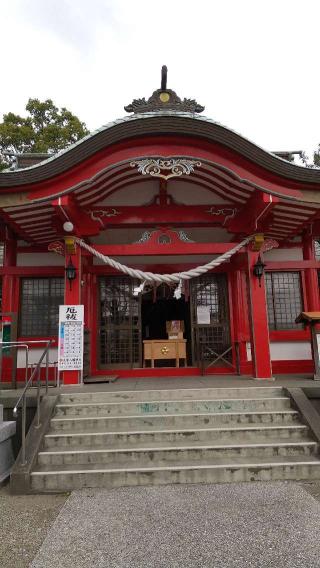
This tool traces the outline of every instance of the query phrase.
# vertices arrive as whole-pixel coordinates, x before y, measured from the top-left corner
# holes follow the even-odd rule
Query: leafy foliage
[[[63,107],[60,109],[56,107],[51,99],[48,99],[43,102],[35,98],[30,98],[25,108],[29,115],[25,118],[11,112],[4,114],[2,123],[0,123],[0,170],[10,167],[13,161],[13,157],[7,154],[28,152],[37,153],[55,153],[67,147],[73,143],[79,140],[89,133],[85,123],[81,122],[79,118]]]
[[[316,167],[320,168],[320,145],[319,143],[318,149],[314,152],[313,157],[313,162]]]

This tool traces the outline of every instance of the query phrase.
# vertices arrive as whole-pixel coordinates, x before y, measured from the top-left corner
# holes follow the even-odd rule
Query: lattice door
[[[133,279],[122,277],[108,277],[100,279],[100,318],[99,345],[100,367],[117,368],[129,368],[141,366],[141,312],[140,297],[133,297],[133,289],[137,284]]]
[[[225,274],[213,274],[211,275],[206,275],[191,281],[191,305],[193,336],[193,349],[195,362],[200,366],[205,367],[210,365],[217,359],[216,365],[224,366],[225,363],[232,364],[232,355],[230,331],[227,279]],[[206,319],[207,323],[203,323]]]

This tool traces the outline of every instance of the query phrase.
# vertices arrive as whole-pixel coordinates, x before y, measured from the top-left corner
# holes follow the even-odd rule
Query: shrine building
[[[167,85],[166,68],[162,70],[161,87],[148,99],[135,100],[125,108],[128,115],[106,125],[54,156],[26,155],[15,170],[0,172],[0,202],[1,240],[4,245],[1,312],[3,335],[13,341],[30,342],[29,363],[38,362],[44,340],[51,339],[50,361],[53,366],[57,360],[59,305],[84,306],[85,345],[83,371],[67,370],[60,373],[63,384],[76,384],[86,377],[118,376],[122,377],[199,376],[203,374],[244,375],[259,379],[270,379],[277,374],[312,374],[313,364],[309,330],[295,321],[301,311],[320,311],[318,276],[320,265],[315,256],[315,242],[320,235],[320,170],[301,167],[262,149],[233,131],[202,115],[204,108],[193,99],[181,99]],[[3,353],[1,380],[11,382],[14,367],[18,381],[24,380],[24,352],[19,348],[17,357]]]

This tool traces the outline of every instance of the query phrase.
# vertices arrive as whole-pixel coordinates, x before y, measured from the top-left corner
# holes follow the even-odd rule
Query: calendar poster
[[[83,370],[83,340],[84,318],[84,305],[59,305],[59,326],[58,361],[58,371],[75,370]]]

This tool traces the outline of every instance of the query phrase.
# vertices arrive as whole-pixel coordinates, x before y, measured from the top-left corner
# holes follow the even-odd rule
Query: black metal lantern
[[[72,286],[72,282],[76,277],[76,269],[72,262],[72,260],[70,256],[69,262],[65,270],[67,280],[69,281],[70,287],[70,291]]]
[[[260,255],[259,256],[257,262],[254,264],[253,269],[253,274],[258,278],[259,282],[259,287],[261,287],[261,279],[264,273],[265,266],[266,266],[263,262]]]

